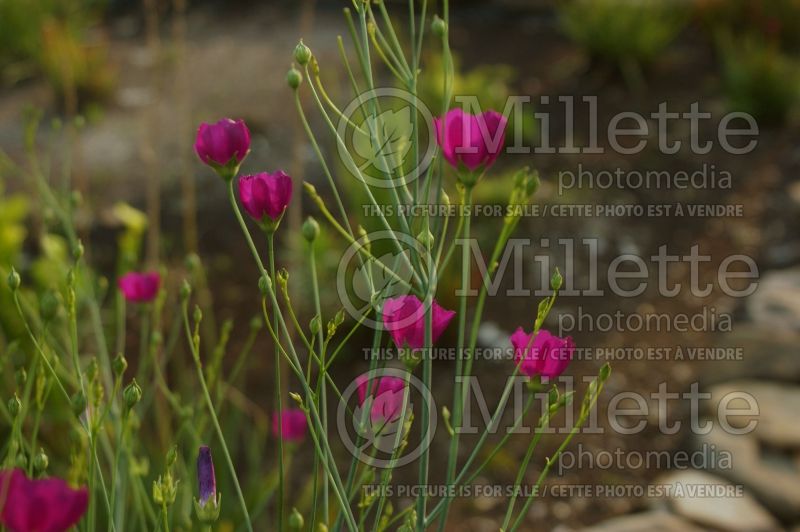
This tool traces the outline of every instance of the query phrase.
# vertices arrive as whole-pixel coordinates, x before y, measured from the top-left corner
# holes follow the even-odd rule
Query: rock
[[[800,471],[792,460],[760,451],[758,441],[753,434],[739,435],[728,434],[715,420],[712,430],[707,434],[694,434],[692,443],[698,451],[704,453],[705,469],[714,473],[736,484],[741,484],[749,491],[768,509],[781,520],[792,522],[800,520]]]
[[[644,531],[651,532],[699,532],[703,530],[682,518],[666,512],[660,511],[652,511],[619,517],[608,520],[587,528],[582,528],[583,532],[640,532]]]
[[[747,300],[747,307],[748,313],[753,322],[760,324],[772,330],[779,329],[794,331],[800,331],[800,269],[794,268],[769,272],[759,281],[758,288]]]
[[[749,494],[730,493],[726,490],[738,490],[737,486],[708,473],[694,470],[685,470],[670,473],[656,480],[655,484],[664,487],[667,491],[669,507],[677,514],[701,525],[732,532],[758,532],[779,530],[779,526],[775,519]],[[698,490],[711,490],[706,495],[697,496]]]
[[[744,323],[737,323],[732,331],[721,335],[715,347],[733,352],[733,360],[709,360],[698,363],[701,378],[706,385],[740,378],[776,380],[790,382],[800,382],[800,334],[790,331]]]
[[[777,448],[793,448],[800,449],[800,423],[797,423],[800,410],[800,387],[764,381],[748,380],[741,380],[717,385],[710,388],[711,397],[710,404],[714,410],[710,414],[715,417],[720,400],[738,392],[743,392],[752,396],[758,406],[759,414],[753,418],[757,421],[753,435],[760,441]],[[730,416],[728,421],[733,425],[744,428],[750,420],[744,416]],[[745,399],[732,399],[728,404],[728,408],[732,409],[749,407]]]

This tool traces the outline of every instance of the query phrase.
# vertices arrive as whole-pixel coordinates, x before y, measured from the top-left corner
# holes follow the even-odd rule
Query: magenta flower
[[[216,481],[213,461],[210,449],[207,445],[200,446],[197,461],[197,473],[199,492],[199,504],[202,508],[210,501],[216,505]]]
[[[413,350],[424,348],[426,311],[423,304],[416,296],[408,295],[387,299],[384,303],[382,314],[384,326],[389,332],[396,345],[400,349],[409,348]],[[456,312],[444,309],[433,300],[432,317],[432,343],[436,342],[447,327]]]
[[[248,153],[250,148],[250,133],[244,121],[226,118],[219,120],[216,124],[201,123],[198,130],[194,147],[197,154],[203,162],[213,167],[218,173],[221,168],[237,168]]]
[[[289,204],[292,194],[292,178],[280,170],[272,174],[264,172],[253,175],[244,176],[239,179],[238,186],[240,199],[245,210],[251,217],[260,222],[278,222]]]
[[[273,433],[287,442],[298,442],[303,440],[307,431],[307,420],[305,412],[298,408],[288,408],[273,414],[272,423]]]
[[[461,163],[472,172],[481,166],[485,168],[491,166],[496,160],[504,145],[507,120],[505,116],[494,111],[487,111],[479,115],[472,115],[459,108],[449,110],[443,118],[434,118],[434,124],[438,143],[446,160],[457,169]]]
[[[367,384],[371,384],[372,394],[372,403],[370,407],[370,418],[373,422],[379,420],[384,420],[388,422],[394,421],[400,417],[403,401],[404,390],[407,384],[402,378],[389,376],[375,377],[370,380],[367,374],[362,374],[356,378],[359,403],[362,407],[367,399]]]
[[[532,334],[528,334],[520,327],[511,335],[510,340],[515,350],[515,361],[519,366],[522,373],[530,377],[537,375],[552,378],[560,376],[569,364],[574,354],[575,346],[572,337],[560,338],[543,329],[539,330],[537,336],[532,340]]]
[[[0,471],[0,522],[12,532],[64,532],[79,522],[87,509],[89,495],[85,487],[76,490],[71,488],[64,480],[57,478],[34,480],[27,478],[21,469]]]
[[[137,303],[152,302],[158,294],[161,282],[161,278],[159,274],[155,272],[144,273],[130,272],[118,279],[118,286],[127,301]]]

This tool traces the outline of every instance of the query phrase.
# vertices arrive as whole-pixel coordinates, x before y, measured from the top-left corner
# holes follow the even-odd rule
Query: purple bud
[[[197,464],[197,473],[199,489],[199,504],[203,508],[210,499],[216,505],[216,484],[214,468],[211,452],[208,446],[202,445],[199,449]]]

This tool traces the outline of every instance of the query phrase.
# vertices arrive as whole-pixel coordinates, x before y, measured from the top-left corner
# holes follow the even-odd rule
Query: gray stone
[[[593,526],[581,529],[585,532],[640,532],[644,531],[651,532],[699,532],[703,530],[682,518],[666,512],[660,511],[651,511],[609,519]]]
[[[748,492],[741,493],[741,488],[711,474],[695,470],[685,470],[672,472],[656,480],[655,484],[661,486],[666,490],[669,507],[676,513],[700,525],[732,532],[763,532],[780,530],[779,525],[772,515],[766,510]],[[706,491],[704,495],[699,495],[700,490]]]
[[[800,386],[786,385],[767,381],[741,380],[715,385],[709,390],[711,394],[712,416],[717,410],[719,403],[723,398],[732,397],[739,393],[748,394],[754,399],[758,407],[758,415],[753,418],[757,423],[752,434],[760,441],[777,448],[791,448],[800,449]],[[729,423],[743,429],[752,420],[746,416],[729,416]],[[746,399],[733,399],[726,402],[729,409],[748,408]]]
[[[763,325],[771,330],[781,329],[800,332],[800,269],[794,269],[779,270],[768,273],[759,281],[758,288],[747,300],[747,307],[748,313],[753,322]]]
[[[697,365],[702,380],[706,385],[740,378],[776,380],[790,382],[800,382],[800,334],[785,330],[745,323],[737,323],[731,332],[722,334],[715,346],[733,354],[733,359],[700,361]]]
[[[735,484],[743,485],[768,509],[781,520],[790,522],[800,520],[800,471],[792,460],[774,456],[760,450],[758,441],[752,434],[740,435],[729,434],[715,421],[712,430],[707,434],[694,434],[693,443],[697,450],[705,453],[705,468]]]

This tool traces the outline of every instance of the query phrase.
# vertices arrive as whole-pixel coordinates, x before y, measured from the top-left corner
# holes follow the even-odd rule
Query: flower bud
[[[276,278],[277,276],[277,282],[281,290],[285,290],[288,282],[289,274],[288,270],[286,268],[282,268],[277,271]]]
[[[325,523],[319,522],[316,527],[316,531],[314,532],[328,532],[329,528],[328,527]]]
[[[261,330],[263,326],[263,318],[259,316],[254,316],[250,321],[250,329],[255,332]]]
[[[199,450],[197,460],[197,474],[199,493],[199,498],[194,500],[195,510],[196,514],[201,523],[208,525],[213,524],[218,519],[220,511],[220,498],[216,490],[216,482],[214,466],[210,448],[206,445],[202,445]]]
[[[42,448],[33,458],[33,467],[36,472],[41,473],[45,471],[48,467],[49,463],[49,459],[47,455]]]
[[[125,401],[126,406],[129,410],[133,408],[141,399],[142,395],[142,390],[134,378],[129,384],[123,391],[123,397]]]
[[[16,418],[19,414],[22,408],[22,404],[19,398],[15,393],[13,397],[8,401],[8,411],[12,418]]]
[[[288,72],[286,78],[287,83],[291,89],[295,90],[299,87],[302,82],[303,78],[301,72],[293,66]]]
[[[435,15],[431,24],[431,29],[433,34],[439,37],[444,37],[447,32],[447,25],[444,20],[437,15]]]
[[[166,464],[169,469],[177,462],[178,452],[177,445],[173,445],[168,452],[166,456]]]
[[[12,267],[11,271],[8,276],[7,280],[8,286],[12,292],[15,292],[19,287],[21,283],[21,279],[19,275],[13,267]]]
[[[296,508],[292,508],[292,511],[289,517],[288,521],[289,529],[295,531],[299,531],[303,529],[304,525],[304,519],[301,513]]]
[[[115,358],[112,363],[112,368],[114,373],[117,377],[121,377],[125,372],[128,366],[127,361],[123,354],[119,353]]]
[[[92,358],[86,370],[86,374],[89,381],[95,381],[99,373],[99,368],[98,363],[96,358]]]
[[[300,66],[305,66],[311,58],[312,54],[311,50],[305,45],[301,39],[297,46],[295,47],[294,52],[294,58]]]
[[[563,278],[561,274],[559,269],[557,267],[552,275],[550,282],[551,288],[555,291],[559,290],[563,283]]]
[[[193,272],[199,269],[201,265],[201,260],[196,253],[191,253],[185,258],[185,263],[188,270]]]
[[[271,291],[272,285],[272,281],[268,276],[264,275],[265,276],[260,277],[258,285],[261,293],[264,297],[268,296]]]
[[[302,234],[306,241],[310,243],[314,241],[318,236],[320,232],[320,227],[314,218],[309,216],[304,223],[302,227]]]
[[[191,290],[192,292],[191,286],[188,281],[189,280],[184,280],[181,287],[180,292],[180,296],[183,301],[186,301],[191,295]]]
[[[76,262],[80,261],[80,260],[83,256],[85,251],[84,247],[81,241],[78,241],[75,246],[75,247],[72,251],[73,260]]]
[[[321,326],[321,320],[319,315],[315,315],[312,319],[309,324],[310,332],[311,330],[312,335],[316,335],[319,331]]]
[[[195,323],[196,324],[201,322],[203,318],[203,314],[201,308],[197,304],[194,309],[193,315],[193,319]]]

